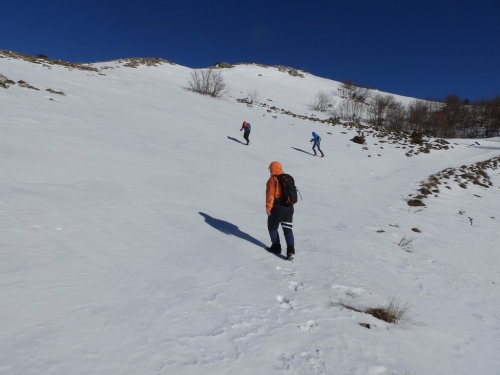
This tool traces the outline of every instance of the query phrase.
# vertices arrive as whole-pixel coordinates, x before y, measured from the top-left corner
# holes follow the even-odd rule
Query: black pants
[[[279,204],[275,204],[271,210],[271,214],[268,218],[268,228],[272,244],[280,243],[279,235],[278,230],[279,224],[281,224],[287,246],[294,247],[294,238],[292,228],[293,227],[292,220],[293,222],[294,206],[283,206]]]
[[[244,136],[243,134],[244,139],[248,142],[246,143],[249,143],[249,139],[250,131],[244,131]]]

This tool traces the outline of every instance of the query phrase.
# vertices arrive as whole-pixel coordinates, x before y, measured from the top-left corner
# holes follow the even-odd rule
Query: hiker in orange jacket
[[[250,144],[249,143],[249,137],[251,129],[251,125],[245,121],[244,121],[240,130],[240,131],[244,130],[244,138],[247,142],[246,145]]]
[[[283,174],[282,165],[278,161],[274,161],[269,165],[269,170],[271,175],[266,184],[266,210],[268,217],[268,229],[272,245],[265,250],[275,254],[281,254],[281,245],[278,230],[279,225],[281,224],[287,246],[287,259],[292,261],[295,254],[294,242],[294,238],[292,230],[293,224],[292,225],[294,210],[293,205],[287,206],[281,204],[280,199],[282,195],[281,192],[281,187],[277,176]]]

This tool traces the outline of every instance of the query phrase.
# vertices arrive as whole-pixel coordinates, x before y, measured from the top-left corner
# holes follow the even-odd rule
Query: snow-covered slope
[[[488,171],[494,186],[488,189],[471,184],[464,190],[455,185],[426,200],[427,208],[410,208],[404,200],[430,175],[445,168],[471,164],[500,155],[500,140],[450,140],[452,148],[408,158],[399,146],[367,137],[367,148],[349,141],[356,131],[270,112],[262,106],[249,107],[236,101],[254,88],[259,89],[261,102],[299,114],[311,114],[308,105],[319,90],[334,91],[338,83],[307,74],[302,79],[274,69],[244,64],[222,71],[231,92],[225,99],[213,99],[186,91],[190,68],[167,64],[129,68],[118,62],[94,64],[98,68],[111,67],[97,72],[43,65],[6,57],[0,59],[0,73],[14,82],[23,80],[40,91],[14,85],[0,92],[0,374],[275,374],[497,374],[500,367],[500,257],[498,249],[500,186],[499,170]],[[294,226],[297,256],[292,264],[261,249],[269,243],[264,202],[269,163],[277,159],[295,179],[303,198],[295,207]],[[393,295],[412,306],[405,324],[390,324],[363,313],[340,308],[340,300],[362,309],[384,303]],[[311,157],[309,140],[312,130],[321,135],[325,159]],[[251,146],[242,146],[240,128],[243,119],[252,124]],[[402,238],[414,239],[406,252],[398,244]]]

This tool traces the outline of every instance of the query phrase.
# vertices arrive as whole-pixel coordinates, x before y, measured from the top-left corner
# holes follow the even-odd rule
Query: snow
[[[232,92],[224,99],[212,99],[185,90],[191,69],[177,65],[125,68],[118,61],[95,64],[103,74],[55,66],[48,67],[11,58],[0,58],[0,73],[13,81],[24,80],[41,91],[13,86],[0,92],[0,374],[411,374],[498,374],[500,363],[500,283],[498,242],[500,195],[500,170],[488,170],[494,186],[488,189],[470,184],[466,190],[454,185],[425,200],[426,208],[409,207],[405,200],[430,175],[449,167],[471,164],[499,156],[500,139],[449,140],[453,148],[410,157],[394,144],[374,145],[378,140],[367,136],[367,150],[350,141],[356,130],[300,119],[235,102],[257,87],[261,101],[298,114],[313,114],[308,108],[318,90],[333,91],[339,83],[306,74],[304,79],[270,68],[243,64],[222,71]],[[280,160],[286,173],[293,175],[303,198],[295,207],[294,226],[297,256],[292,264],[261,249],[269,243],[266,223],[265,192],[269,163]],[[339,299],[361,308],[383,305],[393,295],[411,306],[409,317],[400,325],[383,322],[368,314],[340,308]],[[313,130],[321,136],[325,159],[311,157],[309,139]],[[239,130],[244,119],[252,124],[251,144],[244,147]],[[412,252],[405,252],[398,244],[403,237],[412,238]],[[65,92],[65,96],[49,93],[47,88]],[[369,330],[357,323],[371,324]]]

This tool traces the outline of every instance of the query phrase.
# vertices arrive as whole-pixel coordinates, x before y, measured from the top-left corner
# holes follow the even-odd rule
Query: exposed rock
[[[157,66],[165,64],[175,65],[175,63],[169,61],[161,58],[126,58],[124,59],[113,60],[120,63],[123,63],[123,66],[126,67],[137,68],[137,67],[142,65],[149,66]]]
[[[232,68],[235,66],[225,62],[218,62],[208,68],[215,69]]]
[[[304,75],[300,73],[295,69],[294,68],[280,65],[274,65],[279,71],[284,72],[288,72],[291,76],[304,78]]]
[[[2,87],[6,89],[10,88],[8,83],[7,84],[8,78],[1,74],[0,75],[0,87]]]
[[[47,91],[51,93],[56,94],[63,96],[67,95],[65,93],[61,91],[57,91],[50,88],[45,91]]]
[[[26,82],[22,80],[18,81],[18,83],[20,87],[31,89],[38,91],[40,91],[39,89],[35,87],[30,85]]]
[[[76,69],[80,70],[93,71],[97,72],[98,70],[97,68],[93,67],[88,64],[82,63],[74,63],[66,62],[61,60],[57,60],[45,58],[41,58],[12,51],[4,50],[0,50],[0,54],[4,57],[8,57],[22,60],[46,66],[48,65],[46,64],[63,66],[63,67]]]
[[[252,65],[261,67],[266,68],[270,67],[264,64],[256,63],[244,62],[240,62],[238,63],[233,64],[236,65]]]

